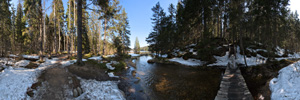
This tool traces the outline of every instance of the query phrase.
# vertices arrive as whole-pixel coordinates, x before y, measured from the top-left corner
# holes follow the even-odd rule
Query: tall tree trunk
[[[244,38],[242,36],[242,32],[238,32],[240,33],[240,44],[244,57],[243,55],[244,59],[244,60],[246,67],[248,67],[247,64],[245,52],[244,50],[242,38]]]
[[[70,45],[71,43],[71,48],[73,51],[72,44],[72,39],[70,39],[71,36],[72,38],[71,27],[72,29],[71,24],[71,0],[69,0],[69,17],[68,15],[69,18],[69,40],[71,40],[70,43],[71,41]],[[70,54],[70,48],[68,48],[68,54]]]
[[[39,38],[40,42],[40,52],[39,53],[40,57],[40,61],[43,61],[43,13],[40,14],[40,25],[39,30],[40,28],[40,34]],[[43,11],[41,6],[40,8],[41,13],[42,11]],[[40,1],[40,5],[41,3],[43,1]]]
[[[74,41],[73,40],[74,45],[73,43],[74,47],[74,52],[76,48],[76,47],[75,43],[76,45],[75,41],[76,43],[75,38],[77,33],[76,22],[76,1],[74,0],[74,33],[73,37]]]
[[[99,54],[101,54],[101,32],[99,30]],[[101,29],[101,25],[100,28],[98,29]],[[102,23],[98,24],[100,25]],[[102,21],[98,21],[100,22]]]
[[[58,35],[58,52],[62,51],[61,50],[61,28],[60,30],[61,26],[60,21],[58,24],[58,32],[59,30]]]
[[[57,43],[56,30],[56,7],[55,9],[56,6],[54,1],[54,53],[57,53]]]
[[[78,35],[77,39],[78,43],[77,48],[77,64],[79,65],[83,65],[82,58],[82,0],[78,0],[77,5],[77,12],[78,16],[77,23]]]
[[[105,17],[104,25],[105,23],[104,29],[104,33],[103,46],[103,55],[105,55],[106,43],[106,33],[107,29],[106,31],[107,23],[107,19]]]
[[[45,16],[46,10],[45,2],[47,1],[44,0],[43,7],[44,5],[43,18],[43,31],[44,29],[43,34],[43,38],[44,36],[43,41],[44,42],[43,45],[44,43],[43,48],[47,47],[46,46],[46,26],[45,22],[46,14]],[[46,50],[45,49],[45,51],[46,51]]]
[[[41,23],[40,21],[40,28],[39,26],[40,32],[39,40],[40,42],[40,52],[39,53],[40,57],[40,61],[43,61],[43,37],[42,24],[43,26],[42,22],[43,16],[41,15],[40,19]]]

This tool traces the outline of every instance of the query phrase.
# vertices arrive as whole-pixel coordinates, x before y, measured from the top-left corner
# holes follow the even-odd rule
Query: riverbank
[[[293,60],[285,60],[269,62],[265,64],[251,67],[242,67],[240,68],[243,76],[250,91],[252,95],[255,100],[261,99],[270,100],[271,98],[271,93],[269,85],[271,80],[275,77],[279,76],[278,75],[279,70],[293,63],[300,59],[295,59]]]

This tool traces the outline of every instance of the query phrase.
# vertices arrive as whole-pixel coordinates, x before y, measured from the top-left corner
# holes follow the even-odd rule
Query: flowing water
[[[178,65],[156,64],[157,63],[151,64],[146,61],[153,58],[149,56],[142,56],[132,61],[136,64],[136,68],[131,67],[124,73],[123,77],[124,81],[128,84],[127,89],[125,89],[125,93],[128,99],[133,100],[133,99],[140,100],[165,100],[188,99],[197,100],[205,98],[207,99],[211,99],[215,96],[219,86],[221,70],[217,69],[211,70],[200,70],[196,68],[189,67]]]

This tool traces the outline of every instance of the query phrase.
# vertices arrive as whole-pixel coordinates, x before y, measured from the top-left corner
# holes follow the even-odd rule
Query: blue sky
[[[175,5],[177,4],[178,0],[120,0],[120,4],[123,6],[128,14],[130,28],[131,34],[130,38],[131,42],[131,46],[129,47],[133,48],[136,36],[137,37],[138,37],[140,44],[140,46],[144,46],[148,45],[146,41],[145,40],[149,33],[151,32],[152,28],[151,18],[153,13],[151,10],[152,7],[158,2],[160,2],[160,4],[166,13],[167,12],[168,5],[172,3]],[[299,3],[300,5],[300,0],[290,0],[290,9],[293,11],[297,10],[299,14],[300,8]],[[63,0],[63,2],[65,10],[67,9],[67,4],[68,0]],[[49,7],[52,1],[53,0],[45,0],[47,1],[46,6]],[[17,3],[18,5],[18,0],[12,0],[12,4],[16,5]],[[51,11],[51,9],[50,8],[47,12],[49,15]]]

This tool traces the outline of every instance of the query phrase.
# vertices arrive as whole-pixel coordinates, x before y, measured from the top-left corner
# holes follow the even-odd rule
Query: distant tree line
[[[300,42],[300,24],[299,17],[297,12],[291,12],[287,6],[289,5],[289,0],[179,0],[176,10],[173,4],[170,4],[167,15],[158,2],[152,9],[153,13],[152,19],[153,29],[147,38],[146,41],[150,44],[149,49],[154,52],[159,53],[165,53],[172,52],[173,49],[178,48],[183,48],[191,44],[195,44],[204,41],[214,40],[212,38],[220,38],[232,43],[236,43],[243,40],[260,42],[266,45],[268,49],[278,46],[295,51],[299,51],[300,47],[298,42]]]

